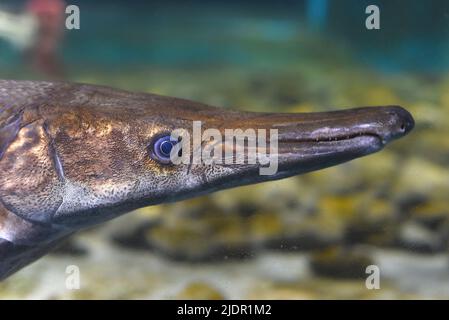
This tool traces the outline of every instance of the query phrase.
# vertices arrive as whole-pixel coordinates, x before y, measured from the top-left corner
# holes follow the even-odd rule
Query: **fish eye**
[[[173,147],[179,142],[175,140],[174,140],[168,135],[156,139],[153,145],[153,155],[155,159],[156,160],[162,163],[167,164],[171,162],[170,157]]]

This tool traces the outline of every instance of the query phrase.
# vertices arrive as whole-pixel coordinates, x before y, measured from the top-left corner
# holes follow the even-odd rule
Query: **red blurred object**
[[[62,12],[63,12],[65,4],[64,1],[60,0],[29,0],[26,5],[26,7],[27,11],[32,12],[36,14],[49,14],[58,15]]]
[[[29,53],[32,65],[39,71],[51,77],[56,78],[62,77],[63,72],[61,63],[58,56],[58,47],[63,35],[64,25],[65,2],[62,0],[29,0],[26,4],[26,11],[36,17],[38,22],[39,28],[37,38],[34,46]]]

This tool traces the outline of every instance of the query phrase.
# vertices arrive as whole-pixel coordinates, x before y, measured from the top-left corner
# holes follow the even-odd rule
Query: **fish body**
[[[77,231],[103,222],[140,207],[179,200],[237,186],[279,179],[336,165],[380,150],[389,142],[405,135],[413,128],[414,120],[406,110],[398,106],[357,108],[329,112],[296,114],[244,112],[217,108],[187,100],[144,93],[135,93],[99,86],[58,82],[43,82],[0,80],[0,280],[6,277],[45,254],[64,239]],[[278,169],[274,175],[259,175],[260,164],[194,163],[168,164],[155,155],[155,141],[181,127],[192,134],[192,124],[200,120],[204,129],[213,129],[220,133],[233,129],[275,130],[277,134],[277,153]]]

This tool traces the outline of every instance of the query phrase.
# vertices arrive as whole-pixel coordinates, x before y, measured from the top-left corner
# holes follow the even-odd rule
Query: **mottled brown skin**
[[[400,107],[372,107],[322,113],[294,114],[272,114],[240,112],[216,108],[190,101],[149,94],[133,93],[104,87],[76,84],[0,80],[0,279],[5,278],[46,253],[64,238],[79,230],[105,221],[139,207],[177,200],[236,186],[278,179],[327,167],[378,151],[388,142],[404,135],[412,129],[414,122],[410,114]],[[224,133],[224,129],[279,129],[279,169],[277,174],[270,176],[259,176],[259,165],[203,165],[166,165],[151,156],[152,144],[156,138],[178,128],[192,129],[192,121],[202,121],[203,129],[216,128]]]

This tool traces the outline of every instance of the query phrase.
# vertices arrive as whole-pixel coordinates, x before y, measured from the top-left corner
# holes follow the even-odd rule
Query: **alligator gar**
[[[365,107],[328,112],[306,113],[255,113],[218,108],[186,100],[145,93],[133,93],[101,86],[55,82],[11,81],[0,79],[0,279],[3,279],[47,253],[64,239],[77,231],[100,223],[141,207],[179,200],[228,188],[284,178],[336,165],[380,150],[391,141],[407,134],[414,127],[414,121],[409,112],[399,106]],[[228,128],[277,130],[277,151],[278,171],[272,175],[259,175],[260,163],[251,164],[203,163],[173,165],[161,152],[167,152],[167,143],[161,151],[161,141],[173,130],[180,128],[192,128],[192,121],[201,121],[204,129],[213,128],[223,133]]]

